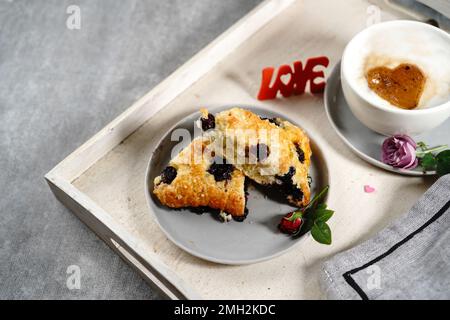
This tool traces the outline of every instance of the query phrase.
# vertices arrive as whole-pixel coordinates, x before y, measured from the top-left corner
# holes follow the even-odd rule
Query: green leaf
[[[318,242],[322,244],[330,245],[332,243],[331,230],[327,223],[318,221],[316,221],[312,227],[311,232],[312,237]]]
[[[306,208],[306,210],[304,212],[304,216],[308,217],[311,220],[315,220],[317,210],[322,210],[327,208],[327,205],[323,203],[320,204],[319,203],[316,207],[312,207]]]
[[[316,208],[316,210],[320,210],[325,209],[327,208],[327,204],[323,203],[319,204],[318,204]]]
[[[420,161],[420,164],[424,170],[434,170],[436,169],[437,161],[435,156],[431,153],[426,153]]]
[[[315,221],[320,222],[325,222],[327,221],[333,216],[334,212],[333,210],[325,209],[317,209],[315,213]]]
[[[302,231],[303,234],[309,232],[314,224],[314,220],[311,218],[304,218],[303,221]]]
[[[450,173],[450,150],[447,150],[440,153],[436,156],[437,164],[437,171],[438,175],[442,176],[446,174]]]

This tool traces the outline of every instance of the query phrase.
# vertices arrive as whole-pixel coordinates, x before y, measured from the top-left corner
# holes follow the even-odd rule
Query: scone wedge
[[[283,193],[289,202],[299,207],[305,207],[310,202],[309,170],[311,154],[310,142],[308,137],[303,130],[289,122],[278,118],[270,119],[265,119],[247,110],[239,108],[233,108],[214,115],[210,114],[206,109],[202,109],[201,124],[208,123],[208,126],[203,128],[214,146],[215,151],[233,164],[248,177],[259,184],[277,188]]]
[[[180,152],[175,158],[171,160],[167,168],[163,171],[161,175],[155,178],[153,192],[162,204],[172,208],[184,208],[188,207],[200,209],[207,208],[212,208],[231,215],[238,221],[243,220],[247,214],[246,205],[245,178],[244,174],[232,165],[224,163],[223,159],[215,157],[214,150],[211,149],[210,140],[206,138],[200,137],[193,140],[191,144]]]

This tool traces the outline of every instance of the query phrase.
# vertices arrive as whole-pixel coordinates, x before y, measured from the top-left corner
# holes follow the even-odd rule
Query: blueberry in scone
[[[205,108],[201,110],[202,119],[214,119],[214,128],[209,128],[205,134],[214,146],[214,150],[248,177],[259,184],[275,186],[283,193],[289,202],[299,207],[306,206],[310,200],[310,187],[308,181],[308,173],[310,164],[311,152],[309,139],[303,130],[289,122],[278,118],[262,118],[246,109],[234,108],[219,113],[212,117]]]
[[[161,181],[162,183],[170,185],[177,175],[177,169],[171,166],[167,166],[163,171],[161,175]]]
[[[232,215],[237,220],[245,218],[246,212],[245,176],[241,171],[236,169],[233,165],[225,163],[215,157],[210,145],[210,140],[202,137],[196,139],[187,147],[180,152],[154,181],[154,188],[153,192],[162,204],[172,208],[198,208],[199,213],[204,211],[206,207],[225,212]]]

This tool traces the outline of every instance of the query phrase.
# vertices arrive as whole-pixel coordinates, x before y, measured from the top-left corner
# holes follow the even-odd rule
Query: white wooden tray
[[[306,299],[323,298],[318,282],[321,263],[338,252],[354,246],[379,230],[410,207],[433,181],[420,178],[398,176],[370,166],[352,154],[336,135],[327,121],[321,97],[307,95],[265,102],[256,101],[262,67],[277,66],[312,56],[327,55],[331,61],[328,72],[340,58],[344,46],[355,33],[366,27],[369,2],[362,0],[335,1],[331,0],[267,0],[236,24],[59,164],[45,176],[54,194],[115,251],[139,271],[143,277],[172,299]],[[304,125],[305,129],[314,133],[328,161],[331,183],[329,206],[337,211],[330,222],[334,235],[333,246],[318,245],[309,237],[296,249],[270,261],[246,266],[226,266],[205,262],[180,250],[166,238],[149,213],[144,192],[145,169],[154,146],[167,128],[202,106],[213,107],[234,104],[258,106],[280,112]],[[367,183],[378,189],[374,194],[364,194],[363,187]],[[398,18],[383,10],[381,17],[385,20]]]

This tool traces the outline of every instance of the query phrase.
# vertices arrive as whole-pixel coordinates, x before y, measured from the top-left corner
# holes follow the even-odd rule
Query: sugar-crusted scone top
[[[154,188],[153,192],[161,203],[172,208],[195,207],[209,207],[215,209],[221,210],[234,216],[244,216],[246,203],[245,192],[244,188],[245,184],[245,177],[242,172],[233,167],[215,163],[214,153],[210,148],[210,140],[205,138],[200,137],[193,140],[191,144],[180,152],[175,158],[171,160],[168,167],[164,170],[162,174],[154,179]]]
[[[265,119],[247,110],[238,107],[218,113],[212,118],[206,109],[202,109],[202,119],[214,120],[214,127],[210,127],[205,136],[212,140],[215,150],[251,179],[260,184],[278,186],[290,202],[298,206],[306,206],[310,200],[310,191],[308,173],[310,162],[311,152],[309,140],[304,131],[287,121],[280,119]]]

